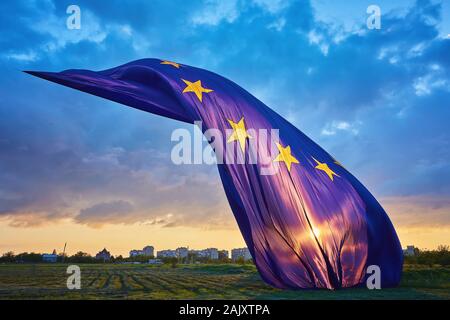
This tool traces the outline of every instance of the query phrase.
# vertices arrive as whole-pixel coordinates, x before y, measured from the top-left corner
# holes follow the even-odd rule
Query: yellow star
[[[274,162],[278,162],[283,161],[286,165],[289,172],[290,172],[292,162],[293,163],[299,163],[299,161],[291,154],[291,150],[290,146],[283,147],[280,143],[276,143],[278,149],[280,153],[277,156],[273,161]]]
[[[174,62],[168,61],[164,60],[166,61],[163,61],[159,64],[170,65],[176,68],[180,68],[180,64]]]
[[[182,79],[183,82],[187,85],[185,89],[184,88],[183,93],[192,92],[194,92],[201,103],[202,101],[202,94],[203,92],[206,93],[212,92],[213,90],[205,88],[203,88],[200,80],[193,82],[191,82],[187,80]]]
[[[316,169],[324,171],[333,182],[334,178],[333,175],[334,175],[338,177],[340,176],[338,175],[330,169],[326,163],[322,163],[317,160],[314,158],[313,158],[314,160],[317,164],[317,166],[315,166]]]
[[[236,123],[232,120],[227,119],[229,123],[233,129],[233,133],[228,137],[227,143],[229,143],[238,140],[241,148],[243,152],[245,152],[246,142],[247,138],[251,139],[252,138],[247,132],[246,127],[244,121],[244,117],[243,117],[238,121],[240,122]]]

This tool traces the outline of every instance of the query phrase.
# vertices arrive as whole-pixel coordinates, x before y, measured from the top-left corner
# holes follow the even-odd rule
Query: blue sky
[[[337,158],[369,188],[386,208],[398,229],[433,228],[439,234],[450,229],[450,22],[450,3],[437,1],[328,1],[261,0],[199,1],[131,1],[43,1],[1,1],[0,6],[0,66],[0,219],[5,225],[19,229],[38,227],[65,219],[74,224],[97,228],[111,224],[129,225],[137,223],[168,228],[187,226],[195,228],[236,228],[224,195],[215,166],[175,166],[170,161],[171,131],[187,125],[127,108],[111,102],[31,77],[20,70],[57,71],[74,68],[101,70],[144,57],[162,58],[208,69],[232,79],[289,120]],[[379,5],[382,11],[380,31],[366,28],[366,7],[371,4]],[[76,3],[81,9],[81,30],[66,29],[66,7]]]

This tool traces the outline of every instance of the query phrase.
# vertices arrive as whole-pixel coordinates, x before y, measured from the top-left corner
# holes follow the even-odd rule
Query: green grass
[[[181,265],[176,268],[168,266],[93,264],[80,264],[82,286],[82,290],[67,290],[66,285],[67,276],[66,271],[67,265],[57,264],[5,264],[0,266],[0,299],[450,299],[450,268],[437,266],[419,266],[405,265],[402,282],[399,288],[378,290],[356,289],[346,289],[337,291],[319,290],[304,291],[300,290],[281,290],[270,287],[262,281],[253,265]]]

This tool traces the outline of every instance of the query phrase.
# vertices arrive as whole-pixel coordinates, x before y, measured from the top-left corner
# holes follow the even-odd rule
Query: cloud
[[[92,42],[96,44],[102,43],[108,35],[108,28],[102,26],[99,19],[91,12],[87,10],[81,10],[81,21],[82,21],[80,29],[68,29],[65,25],[66,21],[64,16],[53,13],[50,13],[45,16],[42,16],[42,19],[37,21],[27,21],[37,33],[41,33],[49,36],[51,40],[44,44],[43,45],[44,50],[53,51],[63,48],[68,44],[75,44],[84,41]]]
[[[216,26],[223,22],[229,23],[229,24],[233,23],[244,13],[248,13],[253,6],[257,7],[270,14],[276,14],[289,6],[290,1],[286,0],[254,0],[250,2],[244,2],[236,0],[223,1],[217,0],[206,0],[203,7],[192,16],[192,23],[195,25],[201,25]],[[279,19],[276,24],[270,24],[279,28],[284,24],[284,19]]]
[[[208,0],[203,10],[201,10],[195,14],[192,18],[192,22],[196,25],[209,25],[213,26],[217,25],[223,21],[230,23],[232,23],[237,17],[239,15],[237,5],[237,0],[222,1],[218,0]]]
[[[232,222],[231,215],[220,183],[217,178],[217,169],[211,166],[196,167],[182,167],[171,164],[169,136],[165,148],[169,151],[163,152],[137,144],[136,148],[110,147],[100,150],[95,148],[108,142],[111,136],[103,138],[99,135],[94,149],[88,151],[82,145],[68,141],[59,144],[45,139],[51,137],[53,127],[49,132],[41,131],[36,139],[24,138],[19,135],[10,140],[0,141],[0,146],[3,152],[0,157],[2,168],[0,179],[6,187],[0,189],[0,217],[7,220],[12,227],[29,227],[38,226],[46,222],[56,222],[69,219],[74,222],[96,228],[109,224],[140,224],[194,226],[200,228],[228,228]],[[69,139],[70,135],[59,139]],[[220,223],[216,223],[219,216]]]
[[[263,8],[269,12],[273,14],[277,13],[286,8],[289,6],[290,2],[289,0],[253,0],[253,3]]]
[[[86,222],[94,224],[95,223],[107,223],[127,214],[133,211],[134,207],[130,202],[122,200],[116,200],[114,201],[97,203],[87,208],[80,210],[80,213],[73,219],[77,222],[82,224]]]
[[[420,76],[414,80],[413,85],[415,92],[416,96],[421,96],[430,95],[433,90],[440,89],[450,91],[450,84],[447,77],[448,75],[438,64],[434,64],[430,66],[431,71],[423,76]]]
[[[383,11],[382,30],[366,30],[365,19],[353,20],[350,29],[332,19],[318,19],[318,11],[307,1],[201,1],[188,5],[179,1],[137,1],[132,5],[123,5],[122,1],[111,0],[107,7],[100,1],[78,1],[82,12],[82,28],[79,32],[65,28],[66,5],[57,1],[16,2],[12,5],[0,4],[0,24],[3,30],[0,48],[5,70],[0,76],[2,91],[0,114],[0,215],[15,226],[29,226],[67,219],[94,227],[110,224],[127,224],[138,223],[170,227],[186,225],[202,228],[228,226],[233,220],[215,167],[174,166],[169,162],[170,132],[180,124],[20,74],[20,69],[57,70],[76,68],[99,70],[144,57],[159,57],[209,69],[232,79],[292,122],[339,160],[380,198],[389,198],[403,205],[393,209],[402,211],[401,223],[407,223],[408,208],[402,206],[410,199],[424,199],[417,202],[424,215],[431,211],[438,221],[445,221],[445,209],[434,210],[435,197],[450,197],[450,142],[449,119],[450,39],[440,36],[442,5],[432,1],[419,1],[399,12]],[[413,215],[418,223],[426,223],[418,211]],[[337,5],[329,4],[329,12],[335,10]]]
[[[37,60],[38,58],[38,56],[36,52],[34,51],[27,51],[29,52],[25,52],[17,53],[19,52],[13,53],[8,53],[4,55],[6,59],[11,59],[19,61],[28,62],[32,62]]]
[[[308,33],[308,35],[309,43],[312,44],[317,45],[324,56],[326,56],[328,55],[329,45],[325,40],[323,35],[319,33],[315,30],[313,30]]]
[[[379,199],[396,225],[405,228],[446,228],[450,227],[450,201],[448,198],[440,196],[420,196],[388,197]]]
[[[359,123],[352,123],[352,124],[346,121],[333,121],[325,126],[322,130],[321,133],[322,135],[329,136],[335,135],[339,131],[345,131],[350,133],[354,135],[358,135],[359,130],[356,128],[361,125],[360,121]]]

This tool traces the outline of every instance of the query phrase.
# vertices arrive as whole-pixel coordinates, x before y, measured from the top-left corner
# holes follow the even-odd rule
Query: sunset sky
[[[440,244],[450,245],[450,3],[443,1],[330,1],[261,0],[193,1],[157,1],[137,0],[125,5],[122,1],[1,1],[0,6],[0,66],[0,253],[30,251],[43,252],[60,251],[67,241],[69,254],[81,250],[94,254],[105,246],[116,256],[152,244],[156,250],[181,246],[196,248],[216,247],[228,249],[245,246],[228,204],[215,165],[176,165],[171,162],[171,132],[179,127],[194,131],[192,126],[146,113],[29,76],[21,70],[59,71],[73,68],[102,70],[141,58],[152,57],[170,60],[211,70],[236,82],[283,116],[332,154],[371,191],[387,211],[395,226],[403,246],[413,244],[421,248],[435,248]],[[373,3],[381,7],[381,30],[370,30],[366,28],[367,7]],[[81,30],[68,30],[66,9],[72,3],[81,8]]]

